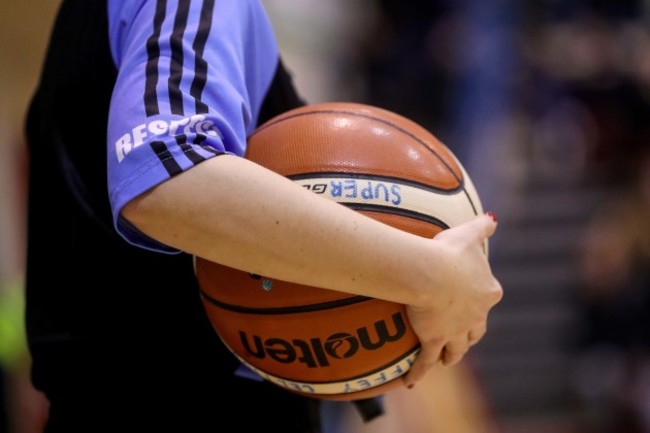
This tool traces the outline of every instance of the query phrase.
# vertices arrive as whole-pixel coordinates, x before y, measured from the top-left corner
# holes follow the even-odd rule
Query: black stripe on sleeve
[[[226,153],[222,151],[219,151],[216,149],[208,145],[204,144],[202,144],[201,147],[203,149],[206,151],[207,151],[216,155],[222,155]]]
[[[194,144],[199,145],[203,145],[207,138],[204,134],[197,133],[193,142]]]
[[[165,142],[159,141],[153,141],[150,145],[160,160],[163,164],[169,175],[172,177],[181,173],[182,171],[181,167],[177,163],[174,159],[164,143]]]
[[[197,134],[193,143],[197,145],[200,145],[202,149],[213,154],[218,155],[224,154],[225,152],[220,151],[204,143],[207,139],[206,135],[201,134]]]
[[[197,34],[193,43],[193,49],[195,53],[195,75],[191,85],[190,94],[194,97],[196,106],[196,113],[208,113],[208,106],[201,100],[201,96],[207,81],[207,73],[208,65],[203,55],[207,40],[211,29],[214,6],[214,0],[204,0],[201,11],[199,25],[197,30]]]
[[[146,66],[146,77],[144,99],[145,110],[148,117],[159,114],[159,108],[156,88],[158,81],[158,74],[160,51],[159,40],[165,16],[165,12],[167,3],[166,0],[157,0],[153,26],[153,32],[146,42],[146,47],[148,58]]]
[[[171,56],[170,73],[168,81],[168,89],[172,114],[182,115],[184,114],[182,93],[180,89],[180,85],[183,71],[183,61],[184,57],[183,50],[183,37],[187,24],[190,5],[190,0],[180,0],[174,22],[174,27],[170,38]]]
[[[193,142],[194,144],[199,145],[200,145],[203,150],[207,151],[216,155],[220,155],[225,153],[221,151],[220,151],[204,143],[207,139],[206,135],[201,134],[197,134]]]
[[[190,144],[187,143],[187,137],[184,133],[180,135],[176,136],[177,143],[181,148],[190,161],[195,165],[201,162],[205,161],[206,158],[195,151]]]

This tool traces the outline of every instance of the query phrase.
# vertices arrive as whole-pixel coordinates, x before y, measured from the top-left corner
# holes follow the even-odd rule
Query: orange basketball
[[[402,384],[399,378],[409,370],[419,350],[419,341],[411,329],[403,305],[377,299],[268,279],[230,268],[196,257],[195,270],[201,290],[201,299],[213,327],[225,344],[244,364],[264,378],[293,392],[320,399],[349,400],[378,396]],[[250,137],[245,157],[290,179],[313,192],[398,229],[429,238],[443,230],[466,221],[483,212],[479,197],[469,177],[453,153],[429,132],[409,119],[384,109],[357,103],[324,103],[306,106],[285,113],[260,126]]]

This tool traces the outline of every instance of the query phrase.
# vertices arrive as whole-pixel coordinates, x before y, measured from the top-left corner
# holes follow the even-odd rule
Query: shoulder
[[[206,47],[215,47],[215,41],[228,41],[237,49],[244,45],[248,49],[263,42],[275,44],[275,37],[263,4],[258,0],[140,0],[133,1],[124,0],[107,0],[108,6],[109,35],[114,62],[119,65],[131,44],[146,44],[148,49],[154,49],[157,41],[158,49],[163,49],[174,41],[170,38],[189,40],[194,40],[194,44],[198,46],[202,44]],[[211,44],[205,45],[206,40]]]

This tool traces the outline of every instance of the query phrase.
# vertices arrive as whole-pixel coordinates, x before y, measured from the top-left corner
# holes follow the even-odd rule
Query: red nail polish
[[[484,213],[491,218],[496,224],[498,221],[497,217],[495,213],[491,211],[488,211]]]

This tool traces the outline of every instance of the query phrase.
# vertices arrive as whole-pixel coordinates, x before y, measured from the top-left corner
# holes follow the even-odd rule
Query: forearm
[[[235,268],[269,277],[407,304],[409,320],[422,345],[418,357],[405,380],[407,385],[415,384],[439,360],[450,366],[460,361],[469,347],[481,339],[485,332],[488,311],[502,298],[501,286],[491,273],[483,248],[484,241],[495,232],[496,224],[486,215],[440,233],[432,240],[395,229],[309,191],[281,176],[240,157],[224,155],[208,160],[145,193],[132,201],[123,209],[123,215],[142,231],[153,238],[191,254]]]
[[[132,201],[123,210],[123,215],[146,234],[164,243],[194,255],[250,272],[284,280],[384,299],[411,305],[427,304],[431,295],[430,287],[434,284],[436,245],[422,238],[387,226],[341,205],[320,197],[284,178],[242,158],[225,155],[210,160],[162,184]]]

